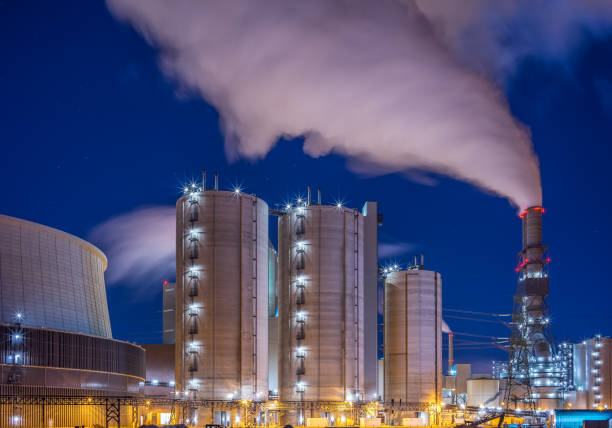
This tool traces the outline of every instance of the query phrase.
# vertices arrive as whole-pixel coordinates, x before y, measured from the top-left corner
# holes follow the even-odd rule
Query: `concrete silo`
[[[388,402],[392,400],[412,403],[437,402],[441,401],[442,373],[442,317],[442,302],[441,277],[438,272],[424,270],[422,264],[416,264],[410,269],[391,272],[387,274],[384,283],[384,317],[385,321],[384,332],[384,399]]]
[[[185,189],[185,194],[177,202],[177,252],[176,389],[186,396],[209,400],[228,400],[233,399],[266,400],[268,391],[268,206],[265,201],[244,193],[218,190],[216,178],[215,187],[211,189],[193,185]],[[229,423],[229,414],[217,410],[215,422]]]
[[[364,370],[364,215],[358,211],[340,206],[313,205],[305,203],[295,207],[287,207],[278,224],[279,248],[279,321],[280,325],[279,358],[279,397],[281,401],[350,401],[363,398],[365,385]]]

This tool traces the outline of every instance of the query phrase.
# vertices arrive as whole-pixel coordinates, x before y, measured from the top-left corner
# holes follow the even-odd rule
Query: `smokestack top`
[[[525,217],[534,213],[538,213],[541,214],[545,213],[545,209],[541,206],[532,206],[525,209],[520,213],[519,217],[521,218],[525,218]]]

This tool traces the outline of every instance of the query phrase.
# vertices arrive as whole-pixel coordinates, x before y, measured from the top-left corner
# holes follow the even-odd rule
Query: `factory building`
[[[349,401],[362,399],[365,387],[364,365],[364,215],[358,211],[341,206],[311,204],[307,202],[287,209],[278,222],[279,249],[280,377],[279,397],[281,401]]]
[[[417,403],[422,402],[441,402],[442,392],[442,281],[439,272],[425,270],[422,261],[405,270],[392,270],[385,274],[384,285],[384,401]]]
[[[0,396],[27,396],[32,398],[28,405],[0,404],[0,426],[38,427],[43,426],[79,426],[105,423],[105,409],[103,405],[64,405],[59,398],[55,404],[40,405],[36,403],[36,397],[70,397],[133,396],[138,395],[145,380],[145,349],[130,343],[112,339],[103,275],[108,262],[101,251],[86,241],[56,229],[16,218],[0,215]],[[138,421],[138,409],[126,405],[119,411],[124,421]]]
[[[562,346],[573,347],[573,394],[570,394],[567,400],[571,408],[596,409],[612,409],[612,338],[598,336],[573,345],[562,344]]]
[[[239,399],[265,401],[268,396],[268,294],[269,281],[268,206],[264,200],[238,191],[218,191],[218,179],[216,175],[213,189],[206,189],[205,176],[202,184],[185,188],[184,194],[176,203],[177,216],[176,233],[176,297],[177,301],[176,320],[176,387],[182,396],[208,400],[224,400]],[[216,422],[225,423],[238,416],[220,408],[212,416]]]

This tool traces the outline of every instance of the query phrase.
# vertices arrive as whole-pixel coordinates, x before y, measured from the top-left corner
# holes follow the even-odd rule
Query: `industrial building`
[[[81,333],[110,338],[111,332],[104,281],[104,272],[107,267],[107,260],[103,253],[93,245],[77,237],[52,228],[28,221],[0,214],[0,285],[0,322],[11,323],[16,321],[15,315],[20,312],[24,316],[21,322],[26,325]]]
[[[264,200],[238,191],[218,191],[218,177],[215,175],[215,186],[207,190],[204,177],[202,184],[185,188],[183,196],[177,201],[176,254],[176,387],[184,396],[196,399],[219,400],[241,399],[263,401],[268,398],[268,206]],[[225,424],[239,416],[221,408],[215,411],[214,419]]]
[[[517,269],[518,280],[511,325],[509,361],[494,365],[493,375],[472,373],[470,364],[454,364],[453,334],[442,318],[442,278],[439,272],[425,269],[423,254],[407,267],[396,264],[381,269],[378,264],[378,228],[383,222],[376,202],[366,202],[360,210],[339,204],[325,205],[318,190],[315,202],[310,193],[272,211],[263,199],[237,189],[220,191],[218,174],[208,189],[204,172],[201,183],[189,183],[176,203],[176,282],[163,281],[162,343],[140,346],[112,339],[104,286],[105,255],[94,246],[62,231],[0,215],[0,426],[79,426],[122,421],[122,425],[185,423],[191,426],[210,424],[241,426],[290,424],[316,426],[440,425],[468,421],[481,422],[505,408],[508,419],[528,413],[535,423],[551,415],[541,415],[535,408],[551,408],[605,410],[612,405],[612,339],[598,336],[576,344],[553,345],[548,313],[548,258],[542,242],[542,207],[530,207],[522,213],[523,243]],[[381,284],[384,346],[378,360],[378,291]],[[448,376],[442,376],[442,333],[449,333]],[[270,242],[269,216],[277,217],[278,242]],[[71,404],[42,405],[46,397],[70,397]],[[43,397],[37,401],[1,401],[3,397]],[[559,420],[574,421],[577,414],[559,413]]]
[[[573,375],[569,380],[572,386],[571,390],[565,394],[566,408],[582,409],[612,409],[612,338],[597,336],[573,345],[564,343],[560,345],[562,349],[571,348]]]
[[[280,331],[280,387],[279,398],[283,401],[341,401],[361,399],[364,392],[363,269],[363,216],[358,211],[343,207],[305,204],[290,209],[279,220],[279,277]]]
[[[376,371],[376,351],[377,229],[379,220],[376,204],[368,201],[361,212],[341,205],[322,205],[319,191],[316,203],[311,203],[310,190],[308,197],[285,207],[278,220],[279,310],[280,339],[279,344],[279,400],[287,402],[347,402],[377,398]],[[289,421],[300,424],[308,415],[298,412]],[[342,415],[328,411],[326,416],[330,421]],[[365,334],[366,329],[372,331],[367,345]],[[375,297],[368,302],[363,298],[366,294]],[[369,352],[370,360],[366,361],[366,348]]]
[[[441,402],[442,392],[442,281],[439,272],[424,270],[424,259],[408,268],[403,270],[391,269],[384,277],[384,317],[385,321],[384,332],[385,337],[384,356],[384,400],[416,403],[425,402]]]
[[[40,427],[45,426],[68,426],[104,424],[110,407],[95,401],[95,397],[118,396],[137,396],[145,379],[145,352],[143,348],[127,342],[112,339],[103,274],[107,266],[106,258],[100,250],[84,240],[53,228],[0,214],[0,396],[15,399],[0,402],[0,426]],[[138,419],[138,409],[126,406],[111,409],[125,420]],[[82,396],[85,405],[66,405],[59,397],[67,396],[77,399]],[[29,402],[17,402],[16,397],[31,397]],[[40,405],[40,397],[47,399],[48,405]]]

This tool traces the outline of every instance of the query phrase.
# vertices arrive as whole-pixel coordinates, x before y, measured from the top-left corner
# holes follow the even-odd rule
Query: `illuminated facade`
[[[104,272],[107,267],[107,259],[99,249],[84,240],[59,230],[21,219],[0,215],[0,322],[11,323],[17,321],[16,314],[23,313],[23,318],[19,320],[21,324],[82,333],[111,338],[111,329],[104,280]]]
[[[573,408],[606,409],[612,409],[612,338],[607,337],[595,336],[595,337],[573,345],[573,358],[574,372],[575,396],[570,396],[570,402]]]
[[[74,397],[134,396],[140,393],[145,380],[145,350],[137,345],[112,339],[105,291],[104,272],[107,266],[106,258],[101,251],[84,240],[55,229],[27,221],[0,215],[0,396],[23,397]],[[1,403],[0,408],[0,426],[38,427],[43,426],[74,426],[104,424],[106,408],[101,405],[24,404],[18,405]],[[134,417],[132,409],[125,405],[120,411],[124,422]]]

